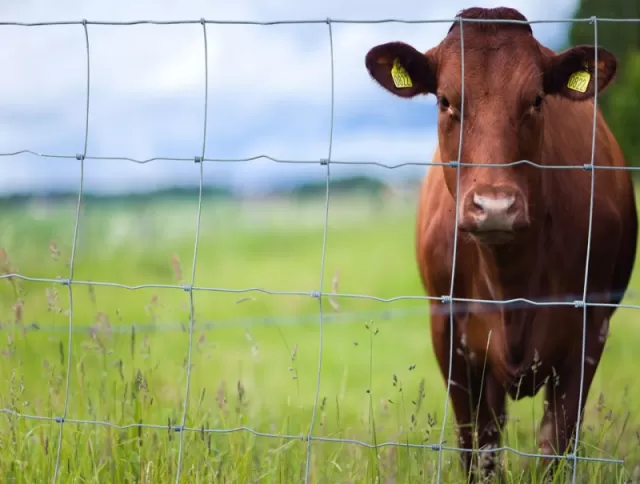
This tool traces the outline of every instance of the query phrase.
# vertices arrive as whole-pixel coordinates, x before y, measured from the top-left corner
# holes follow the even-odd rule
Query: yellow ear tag
[[[580,71],[573,73],[569,79],[567,86],[568,88],[582,93],[586,92],[591,76],[589,72],[585,71]]]
[[[398,88],[408,88],[413,86],[411,79],[404,67],[400,64],[398,59],[395,59],[392,66],[391,73],[395,87]]]

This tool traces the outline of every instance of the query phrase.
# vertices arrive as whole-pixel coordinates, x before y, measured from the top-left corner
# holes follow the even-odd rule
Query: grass
[[[0,406],[24,414],[50,417],[63,416],[69,358],[70,366],[67,422],[63,426],[59,482],[175,483],[181,436],[184,440],[182,482],[300,482],[305,474],[307,442],[300,438],[308,433],[316,394],[320,334],[319,301],[307,295],[276,295],[259,292],[193,291],[195,321],[187,427],[194,430],[179,432],[185,403],[190,293],[160,286],[190,284],[196,219],[196,203],[143,205],[119,210],[87,205],[81,215],[73,280],[148,285],[135,290],[94,284],[73,285],[73,341],[68,346],[69,288],[56,282],[0,280]],[[311,442],[310,482],[433,482],[439,454],[431,450],[388,446],[375,450],[336,439],[350,439],[364,442],[439,443],[446,389],[431,350],[426,302],[409,299],[386,303],[356,298],[323,301],[322,367],[314,435],[328,440]],[[282,200],[256,203],[208,203],[203,206],[195,286],[233,289],[262,288],[274,291],[317,291],[320,280],[324,207],[322,201],[292,204]],[[423,295],[413,257],[414,204],[396,200],[373,206],[364,199],[332,199],[327,240],[323,290],[383,297]],[[625,458],[625,465],[580,462],[578,482],[629,482],[640,470],[640,415],[635,404],[640,396],[633,353],[640,340],[640,332],[632,310],[620,310],[614,319],[610,339],[588,399],[580,456]],[[68,278],[75,207],[71,206],[13,208],[2,213],[0,270],[41,278]],[[20,418],[6,412],[0,419],[0,479],[7,483],[50,481],[56,462],[60,426],[56,421]],[[522,451],[535,452],[535,433],[542,411],[542,397],[510,403],[505,443]],[[505,463],[510,482],[536,482],[532,461],[506,452]],[[462,481],[457,455],[447,451],[443,456],[444,483]],[[451,410],[447,424],[446,443],[454,445]],[[296,438],[257,436],[239,427]],[[631,292],[639,292],[640,278],[635,270]],[[109,427],[144,423],[155,428]],[[75,421],[99,421],[98,426]]]

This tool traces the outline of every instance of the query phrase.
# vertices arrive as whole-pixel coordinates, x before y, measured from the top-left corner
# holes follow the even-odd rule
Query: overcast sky
[[[280,159],[319,160],[328,156],[331,94],[330,85],[331,64],[327,23],[271,26],[207,25],[209,72],[208,127],[205,156],[237,158],[266,154]],[[88,26],[91,64],[91,94],[87,156],[121,156],[140,159],[162,156],[190,158],[201,154],[204,110],[204,47],[202,25]],[[82,25],[33,27],[0,26],[0,66],[0,154],[27,149],[43,153],[72,155],[83,152],[86,93],[86,47]],[[363,60],[368,49],[379,43],[400,39],[423,51],[438,43],[450,26],[443,24],[333,24],[335,83],[335,120],[332,159],[344,161],[378,161],[386,163],[429,161],[434,144],[435,107],[433,97],[405,101],[386,93],[368,77]],[[30,0],[4,3],[0,8],[3,21],[101,20],[105,21],[201,19],[262,21],[304,19],[452,19],[459,10],[473,5],[491,7],[508,3],[532,20],[571,18],[576,0],[449,1],[431,2],[412,0],[328,0],[309,2],[298,0],[184,0],[180,2],[111,0],[107,2]],[[149,163],[86,160],[85,188],[92,191],[119,192],[198,183],[198,165],[182,161],[153,161]],[[0,158],[0,193],[78,188],[79,161],[24,155]],[[253,161],[244,163],[204,164],[206,182],[226,184],[254,192],[276,184],[303,179],[322,179],[326,169],[318,165],[277,164],[270,161]],[[423,173],[424,167],[394,169],[334,166],[331,175],[362,174],[402,178]],[[568,24],[533,24],[534,32],[544,44],[556,49],[565,41]]]

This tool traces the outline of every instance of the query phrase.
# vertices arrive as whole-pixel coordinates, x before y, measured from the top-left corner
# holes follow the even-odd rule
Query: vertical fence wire
[[[319,306],[319,337],[318,360],[315,395],[308,435],[306,439],[307,443],[306,449],[305,470],[305,483],[309,482],[313,434],[313,429],[315,424],[321,383],[323,352],[324,330],[323,303],[323,291],[326,251],[326,245],[328,232],[330,189],[330,169],[333,145],[335,98],[335,65],[333,39],[333,32],[331,20],[327,18],[328,35],[330,60],[330,122],[328,148],[327,158],[324,162],[326,169],[326,184],[324,218],[324,225],[320,269],[319,289],[317,295]]]
[[[437,482],[441,483],[443,452],[442,447],[444,443],[450,396],[452,375],[454,330],[454,312],[453,303],[457,255],[458,235],[459,206],[460,202],[460,186],[464,120],[465,94],[464,42],[463,29],[463,18],[459,17],[460,31],[461,75],[461,87],[460,130],[458,152],[458,160],[456,164],[457,171],[456,184],[456,203],[453,234],[452,267],[450,285],[450,289],[448,298],[449,306],[449,350],[448,375],[446,389],[446,393],[438,453]]]
[[[575,484],[577,473],[577,463],[574,458],[578,455],[579,438],[582,413],[586,351],[587,320],[590,310],[593,314],[594,309],[590,309],[587,305],[588,280],[590,264],[590,258],[593,224],[593,216],[595,196],[595,155],[597,131],[597,115],[598,89],[599,91],[598,78],[599,71],[598,62],[598,27],[597,18],[593,16],[594,33],[594,78],[593,82],[594,88],[593,115],[592,138],[590,168],[591,176],[589,210],[588,229],[583,292],[582,302],[583,308],[582,339],[581,368],[578,399],[577,418],[577,424],[575,430],[575,436],[573,452],[571,456],[572,472],[572,483]]]
[[[68,412],[72,357],[73,353],[72,349],[73,337],[73,293],[72,284],[74,273],[76,251],[84,185],[84,165],[87,152],[89,128],[90,102],[90,81],[91,77],[90,60],[90,47],[87,23],[85,19],[82,24],[84,35],[86,51],[86,97],[85,128],[83,150],[82,154],[76,155],[76,159],[80,162],[80,173],[79,186],[74,224],[72,244],[69,267],[69,279],[65,282],[68,286],[69,304],[69,324],[67,344],[67,362],[65,388],[65,396],[62,416],[55,419],[60,425],[55,467],[53,478],[55,484],[59,475],[64,425]]]
[[[189,336],[186,373],[186,380],[183,412],[180,426],[174,430],[179,431],[179,450],[177,467],[176,472],[176,484],[180,483],[184,454],[184,437],[190,398],[193,349],[193,337],[195,322],[193,289],[195,282],[201,220],[202,205],[204,178],[204,160],[206,148],[208,109],[208,54],[207,27],[203,18],[201,21],[203,36],[204,58],[204,102],[203,131],[202,148],[200,156],[196,157],[194,161],[198,164],[199,170],[199,190],[194,247],[192,261],[192,269],[190,285],[184,288],[188,291],[189,297],[189,309],[190,315]]]

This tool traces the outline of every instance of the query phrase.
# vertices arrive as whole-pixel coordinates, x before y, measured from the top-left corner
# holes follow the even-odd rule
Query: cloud
[[[264,154],[291,160],[319,160],[328,157],[331,105],[331,61],[327,23],[290,25],[207,25],[208,87],[206,157],[241,158]],[[87,154],[93,156],[120,156],[142,159],[162,156],[194,159],[202,153],[205,105],[205,56],[202,24],[183,25],[88,26],[91,79]],[[82,25],[34,27],[0,26],[0,44],[10,47],[0,52],[0,61],[4,68],[0,83],[0,153],[29,149],[44,153],[74,155],[84,150],[86,102],[86,44]],[[378,161],[390,163],[428,161],[435,142],[433,98],[403,101],[388,95],[370,80],[363,66],[364,53],[374,44],[400,38],[423,50],[437,43],[447,31],[449,24],[376,24],[332,23],[335,116],[331,158],[346,161]],[[264,21],[302,19],[446,19],[470,4],[460,0],[432,4],[411,0],[392,2],[377,0],[302,2],[280,0],[194,1],[177,3],[153,1],[131,2],[120,0],[99,3],[64,0],[53,5],[40,0],[2,6],[4,19],[27,22],[88,19],[109,21],[199,19]],[[95,191],[124,191],[198,182],[199,166],[189,161],[154,161],[140,165],[129,161],[86,160],[86,188]],[[22,155],[0,158],[0,192],[77,188],[80,163],[74,159],[42,158]],[[258,162],[205,164],[206,180],[252,190],[305,178],[324,176],[324,166]],[[511,1],[512,5],[531,19],[571,17],[576,0]],[[536,24],[533,31],[546,44],[554,47],[563,44],[567,24]],[[390,170],[342,166],[332,169],[336,173],[372,173],[385,178],[423,173],[423,168]],[[502,2],[487,1],[482,6],[499,6]]]

